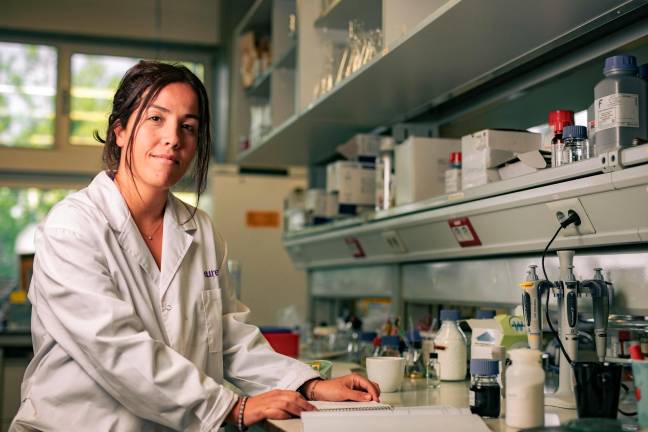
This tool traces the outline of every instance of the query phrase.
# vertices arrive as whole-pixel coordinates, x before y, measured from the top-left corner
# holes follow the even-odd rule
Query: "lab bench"
[[[452,382],[442,382],[440,387],[436,389],[428,387],[425,379],[404,379],[401,391],[393,393],[383,393],[380,398],[382,403],[403,407],[443,405],[458,408],[469,408],[468,392],[470,381]],[[270,432],[302,432],[302,424],[300,418],[285,420],[268,420],[253,430],[262,430]],[[545,407],[545,420],[554,425],[558,422],[562,423],[577,418],[576,410],[571,410],[549,407]],[[508,432],[518,430],[506,426],[504,418],[484,418],[485,424],[494,432]],[[348,363],[334,363],[332,377],[340,376],[350,373],[355,365]]]

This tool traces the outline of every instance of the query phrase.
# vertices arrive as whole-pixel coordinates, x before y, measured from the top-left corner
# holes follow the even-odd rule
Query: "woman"
[[[339,400],[378,400],[378,386],[354,374],[322,382],[308,366],[272,351],[255,326],[244,323],[250,310],[236,300],[227,276],[227,248],[222,238],[216,234],[206,214],[175,199],[168,190],[181,179],[190,166],[199,195],[204,189],[210,152],[209,114],[206,90],[198,78],[184,67],[143,61],[127,71],[115,95],[104,145],[104,160],[109,170],[98,174],[87,188],[75,193],[54,207],[36,234],[36,256],[29,298],[33,306],[32,330],[35,355],[26,372],[22,387],[22,404],[10,430],[123,431],[179,430],[212,431],[227,421],[240,429],[264,419],[284,419],[315,408],[306,399]],[[222,385],[225,378],[251,397],[241,397]]]

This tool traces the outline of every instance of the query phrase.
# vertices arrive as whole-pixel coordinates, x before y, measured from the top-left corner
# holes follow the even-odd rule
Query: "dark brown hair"
[[[206,186],[211,147],[209,104],[206,90],[200,79],[185,66],[168,64],[154,61],[140,61],[126,72],[120,83],[113,100],[112,110],[109,116],[105,140],[100,137],[98,131],[93,132],[95,139],[104,144],[103,155],[103,161],[107,169],[118,170],[122,149],[117,144],[114,128],[120,125],[125,128],[131,115],[136,111],[135,126],[139,124],[143,112],[164,87],[172,83],[185,83],[192,87],[198,97],[198,112],[199,122],[197,138],[197,147],[190,176],[195,185],[198,201]],[[133,140],[137,127],[134,127],[129,138],[125,162],[132,179],[134,174],[131,163],[133,151]],[[191,214],[192,219],[196,211],[194,207]]]

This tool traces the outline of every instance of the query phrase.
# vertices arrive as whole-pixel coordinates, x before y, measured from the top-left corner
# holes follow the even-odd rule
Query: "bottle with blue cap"
[[[454,309],[445,309],[440,312],[440,317],[442,324],[436,337],[434,342],[440,366],[440,379],[443,381],[459,381],[466,379],[467,365],[467,340],[465,335],[459,326],[460,315],[458,310]]]
[[[587,130],[586,126],[571,125],[565,127],[563,130],[564,145],[562,151],[561,163],[563,165],[588,159],[594,155],[588,140]]]
[[[598,155],[621,148],[631,146],[636,139],[645,140],[648,136],[648,109],[647,86],[646,82],[638,77],[638,70],[636,58],[630,55],[618,55],[606,58],[603,72],[606,77],[596,85],[594,91],[594,101],[596,153]]]
[[[500,411],[500,387],[497,378],[499,371],[499,362],[496,360],[482,359],[472,359],[470,364],[471,382],[469,393],[469,400],[471,412],[484,417],[499,417]]]

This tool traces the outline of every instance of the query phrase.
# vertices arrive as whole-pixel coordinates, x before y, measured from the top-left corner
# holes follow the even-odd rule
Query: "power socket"
[[[386,231],[381,234],[383,238],[392,252],[398,254],[402,254],[407,252],[407,248],[402,240],[396,231],[392,230],[393,231]]]
[[[558,223],[568,215],[570,210],[577,213],[581,221],[580,225],[573,224],[562,230],[562,237],[577,236],[591,234],[595,234],[596,231],[583,206],[578,198],[573,198],[549,203],[545,203],[550,213],[550,217]]]

